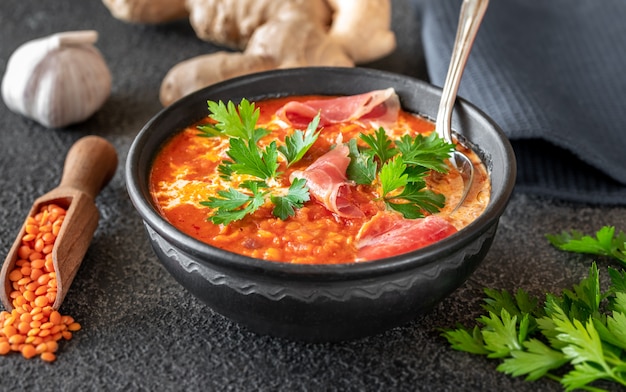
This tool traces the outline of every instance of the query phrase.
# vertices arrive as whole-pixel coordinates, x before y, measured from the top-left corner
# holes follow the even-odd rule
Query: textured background
[[[626,145],[624,99],[626,80],[623,76],[623,65],[626,61],[626,24],[622,23],[626,16],[626,4],[620,0],[580,0],[574,3],[567,0],[556,0],[545,2],[529,2],[525,0],[501,0],[490,3],[463,77],[459,93],[489,114],[512,140],[517,156],[518,168],[517,189],[574,201],[623,205],[626,201],[626,165],[623,158]],[[461,0],[428,0],[423,2],[422,41],[429,77],[434,84],[443,83],[449,61]]]
[[[186,21],[160,26],[129,25],[114,19],[98,0],[69,1],[5,0],[0,2],[0,73],[4,73],[9,55],[24,41],[67,30],[95,29],[101,33],[97,44],[113,73],[113,92],[103,109],[86,122],[66,129],[48,130],[0,106],[0,253],[6,254],[33,199],[56,186],[60,178],[65,154],[75,140],[90,133],[105,137],[117,147],[121,162],[115,177],[96,200],[101,214],[100,226],[61,311],[75,317],[84,327],[72,340],[61,344],[57,361],[50,365],[37,359],[27,360],[16,354],[0,358],[0,390],[264,390],[315,391],[319,390],[530,391],[558,391],[561,386],[548,380],[530,384],[495,372],[496,362],[451,350],[436,328],[453,326],[457,322],[469,323],[479,314],[483,286],[516,290],[519,286],[537,294],[569,287],[587,274],[591,258],[561,253],[548,246],[543,234],[574,228],[591,233],[607,223],[625,229],[626,208],[571,203],[516,192],[503,218],[490,254],[468,282],[426,316],[382,334],[357,341],[334,344],[304,344],[254,334],[216,314],[185,291],[163,269],[150,248],[140,220],[127,196],[122,170],[128,148],[143,124],[160,109],[158,90],[162,77],[178,61],[216,49],[197,39]],[[399,46],[393,54],[368,66],[427,78],[420,38],[420,11],[405,0],[393,0],[395,28]],[[600,259],[601,271],[614,264]]]

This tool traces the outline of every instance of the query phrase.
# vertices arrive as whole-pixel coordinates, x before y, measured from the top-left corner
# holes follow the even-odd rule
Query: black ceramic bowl
[[[259,333],[306,341],[334,341],[352,339],[374,334],[404,323],[427,311],[462,284],[481,262],[490,248],[500,217],[506,206],[515,182],[516,167],[514,154],[508,141],[497,125],[469,103],[459,100],[455,111],[453,126],[484,160],[491,178],[492,191],[491,200],[483,214],[466,228],[435,244],[413,252],[371,262],[334,265],[299,265],[259,260],[224,251],[196,240],[176,229],[160,215],[151,198],[148,183],[152,160],[162,144],[176,132],[208,115],[206,100],[238,101],[242,98],[254,101],[269,97],[311,94],[348,95],[392,87],[396,89],[404,109],[434,118],[438,107],[441,89],[407,76],[360,68],[304,68],[265,72],[229,80],[209,87],[188,96],[161,111],[145,125],[131,146],[126,166],[126,179],[130,198],[143,219],[151,243],[160,261],[179,283],[217,312]]]

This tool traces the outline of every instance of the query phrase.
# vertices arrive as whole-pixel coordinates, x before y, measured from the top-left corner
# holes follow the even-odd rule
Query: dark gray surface
[[[479,314],[483,286],[514,290],[520,286],[536,294],[568,287],[586,274],[591,258],[568,255],[550,248],[542,234],[573,228],[591,232],[608,223],[626,229],[626,207],[593,206],[516,193],[504,215],[490,254],[469,281],[429,314],[405,326],[363,340],[336,344],[305,344],[255,335],[218,315],[190,295],[165,272],[150,249],[141,222],[128,199],[120,165],[115,177],[96,200],[102,216],[94,239],[61,310],[75,317],[84,326],[71,341],[61,343],[56,363],[25,359],[16,354],[0,358],[0,390],[45,390],[271,390],[306,391],[329,390],[520,391],[559,391],[561,386],[551,381],[528,383],[495,372],[496,362],[451,350],[436,328],[453,326],[457,322],[469,323]],[[124,24],[114,19],[98,0],[69,1],[3,0],[0,4],[0,70],[3,74],[9,55],[24,41],[65,30],[95,29],[100,32],[99,46],[113,73],[113,93],[103,109],[87,122],[62,130],[47,130],[9,111],[0,103],[0,250],[6,255],[32,200],[56,186],[60,178],[65,153],[76,139],[89,134],[101,135],[115,144],[123,164],[129,145],[143,124],[161,108],[157,97],[161,78],[176,62],[213,49],[209,44],[197,40],[186,22],[153,27]],[[407,0],[394,0],[394,25],[401,45],[395,53],[371,66],[426,77],[419,41],[420,26]],[[602,259],[599,266],[604,270],[609,263]]]

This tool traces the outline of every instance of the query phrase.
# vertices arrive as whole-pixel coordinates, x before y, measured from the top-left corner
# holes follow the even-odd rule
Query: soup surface
[[[287,189],[295,178],[304,178],[310,191],[309,200],[294,208],[291,216],[281,218],[274,214],[275,205],[265,202],[252,213],[226,223],[214,223],[211,218],[217,210],[202,203],[245,181],[245,176],[225,178],[218,168],[230,159],[227,153],[231,141],[226,137],[206,137],[199,132],[198,125],[215,122],[208,118],[199,124],[191,124],[166,142],[154,160],[150,177],[151,194],[162,215],[179,230],[199,240],[219,248],[256,258],[282,262],[316,264],[350,263],[376,259],[420,248],[454,233],[468,225],[485,209],[490,197],[490,184],[486,170],[474,152],[458,144],[456,148],[466,153],[475,164],[475,179],[465,203],[454,211],[463,190],[463,182],[458,172],[451,167],[444,173],[427,171],[424,190],[445,196],[445,203],[437,212],[423,211],[424,218],[408,219],[390,208],[381,197],[379,180],[369,184],[360,184],[345,176],[345,169],[331,163],[332,170],[338,170],[340,185],[324,183],[314,186],[312,173],[335,154],[344,159],[351,139],[360,148],[366,146],[360,134],[373,135],[382,128],[390,140],[398,140],[404,135],[431,135],[435,125],[425,118],[398,109],[392,118],[381,112],[384,102],[357,119],[332,118],[333,113],[320,120],[319,135],[301,159],[289,167],[283,158],[278,158],[279,177],[271,180],[271,187]],[[253,103],[260,112],[256,127],[267,129],[269,133],[259,139],[258,144],[266,148],[273,142],[280,146],[285,144],[285,138],[297,129],[305,130],[296,117],[286,120],[285,108],[294,103],[321,102],[330,112],[339,110],[332,97],[298,96],[264,100]],[[324,192],[333,187],[336,193],[329,195]],[[239,191],[246,194],[246,187],[238,187]]]

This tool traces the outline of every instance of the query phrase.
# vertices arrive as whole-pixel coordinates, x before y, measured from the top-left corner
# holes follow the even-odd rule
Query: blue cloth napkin
[[[472,50],[458,94],[476,105],[499,124],[511,140],[518,159],[517,189],[581,202],[609,204],[626,204],[626,4],[623,0],[561,0],[539,1],[517,0],[491,0]],[[433,84],[442,86],[445,78],[458,23],[461,0],[425,0],[422,5],[423,45],[429,77]]]

